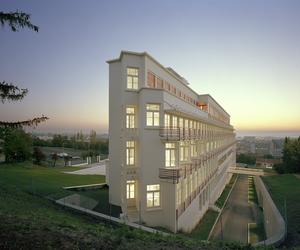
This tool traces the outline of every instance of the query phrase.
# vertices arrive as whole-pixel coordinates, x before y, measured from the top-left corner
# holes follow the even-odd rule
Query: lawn
[[[0,169],[0,179],[1,183],[0,196],[0,249],[132,249],[220,249],[249,249],[248,246],[239,245],[238,243],[208,243],[199,241],[195,241],[175,235],[166,237],[158,234],[147,233],[143,231],[130,228],[121,224],[116,225],[63,208],[52,201],[36,194],[41,194],[46,195],[59,192],[62,186],[67,185],[74,185],[91,183],[92,181],[99,182],[98,178],[105,178],[100,176],[81,176],[62,174],[59,169],[50,169],[33,166],[30,163],[11,165],[1,164]],[[87,192],[89,197],[98,197],[98,193],[96,192]],[[35,182],[34,186],[37,192],[31,192],[31,181]]]
[[[284,174],[282,175],[270,176],[262,177],[262,178],[268,189],[274,202],[284,218],[285,218],[284,202],[286,199],[287,211],[287,224],[288,237],[285,243],[288,247],[299,246],[300,244],[300,179],[295,176],[296,175],[290,174]]]
[[[67,186],[93,184],[105,182],[105,176],[95,175],[77,175],[62,173],[65,171],[78,170],[78,167],[43,167],[35,165],[30,162],[25,163],[13,164],[0,164],[0,186],[11,186],[16,189],[22,190],[41,196],[46,196],[52,198],[57,199],[70,194],[70,191],[63,190],[62,187]]]
[[[209,234],[215,221],[216,220],[219,213],[215,211],[209,209],[205,214],[198,225],[196,227],[193,231],[189,234],[184,233],[183,235],[190,238],[198,240],[207,240]]]
[[[258,205],[258,199],[255,187],[254,181],[254,177],[252,176],[248,176],[248,202],[253,203],[257,205]]]
[[[118,217],[120,216],[121,210],[119,206],[111,205],[109,203],[109,191],[108,187],[104,187],[100,189],[81,191],[77,191],[76,193],[82,196],[84,196],[90,198],[97,201],[98,203],[94,209],[93,207],[93,211],[94,211],[108,215],[119,218]]]
[[[216,202],[215,205],[221,209],[223,206],[233,185],[234,184],[237,177],[237,176],[235,173],[231,178],[229,182],[225,187],[222,193]]]

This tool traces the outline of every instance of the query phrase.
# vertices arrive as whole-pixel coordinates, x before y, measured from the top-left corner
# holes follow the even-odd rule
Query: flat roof
[[[146,51],[142,52],[138,52],[122,50],[119,57],[114,59],[108,60],[106,61],[108,64],[116,62],[121,61],[122,58],[124,54],[139,56],[144,56],[149,58],[157,64],[162,68],[169,74],[180,82],[186,87],[192,91],[192,92],[198,96],[207,96],[213,100],[226,114],[230,117],[230,116],[226,110],[209,94],[199,94],[194,90],[186,83],[187,81],[174,70],[171,67],[172,71],[165,67],[149,54]],[[174,71],[175,73],[171,72]]]

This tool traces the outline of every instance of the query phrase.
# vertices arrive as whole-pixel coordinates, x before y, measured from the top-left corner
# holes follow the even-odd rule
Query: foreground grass
[[[200,240],[207,240],[209,234],[215,221],[216,220],[219,213],[215,211],[209,209],[205,214],[198,225],[196,227],[190,234],[182,234],[185,236],[193,239]]]
[[[95,183],[99,182],[99,178],[105,178],[100,176],[84,176],[70,175],[61,173],[61,169],[50,169],[34,166],[29,163],[22,164],[8,165],[4,164],[0,165],[0,238],[0,249],[246,249],[252,249],[252,247],[235,243],[229,243],[207,242],[176,235],[166,236],[148,233],[135,229],[134,230],[124,225],[116,225],[72,211],[62,208],[44,197],[54,193],[57,196],[65,195],[66,191],[62,191],[61,187],[67,185],[77,185]],[[84,194],[92,198],[97,198],[99,194],[95,191]]]
[[[248,202],[253,203],[257,205],[258,205],[258,199],[255,187],[254,181],[254,177],[252,176],[248,176]]]
[[[285,174],[283,175],[272,176],[262,177],[262,178],[268,189],[274,202],[284,218],[285,218],[284,206],[284,202],[286,199],[287,211],[287,221],[288,227],[287,231],[288,231],[287,239],[285,243],[288,247],[298,246],[299,248],[300,242],[300,179],[294,175],[290,174]]]
[[[225,202],[232,187],[235,182],[238,175],[234,174],[231,178],[229,182],[225,187],[222,193],[218,199],[215,204],[217,207],[222,208]]]
[[[105,182],[105,177],[98,175],[77,175],[62,173],[65,171],[78,170],[78,168],[73,167],[55,168],[43,167],[34,165],[30,162],[25,163],[11,164],[0,164],[0,186],[11,186],[15,188],[41,196],[46,196],[50,198],[57,199],[70,194],[70,192],[62,189],[62,187],[67,186],[93,184]]]
[[[250,247],[232,243],[211,243],[189,240],[185,238],[177,236],[165,236],[152,234],[137,230],[133,230],[125,226],[117,226],[111,225],[102,221],[66,210],[41,197],[38,197],[20,190],[5,186],[0,189],[0,218],[1,222],[0,233],[0,249],[251,249]]]
[[[94,190],[90,190],[77,192],[76,193],[82,196],[84,196],[90,198],[97,201],[98,202],[97,206],[92,210],[94,211],[108,215],[113,216],[118,218],[120,215],[121,211],[120,207],[114,205],[110,205],[109,202],[109,191],[108,187],[104,187],[104,188]]]

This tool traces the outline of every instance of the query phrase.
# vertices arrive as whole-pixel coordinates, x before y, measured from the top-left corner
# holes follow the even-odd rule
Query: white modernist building
[[[189,232],[195,227],[207,210],[209,206],[213,204],[220,195],[231,176],[227,171],[229,167],[235,167],[235,137],[234,130],[230,123],[230,115],[209,95],[200,95],[191,89],[187,81],[172,69],[163,66],[146,52],[141,53],[122,51],[119,58],[108,61],[109,67],[109,157],[108,178],[110,203],[121,207],[123,216],[129,220],[144,223],[149,226],[158,226],[167,228],[173,232],[182,231]]]

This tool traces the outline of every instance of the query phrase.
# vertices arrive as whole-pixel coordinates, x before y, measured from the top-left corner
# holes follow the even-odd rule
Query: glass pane
[[[134,114],[135,112],[135,108],[133,107],[127,107],[126,109],[126,113],[129,114]]]
[[[154,192],[154,206],[160,206],[160,192]]]
[[[154,120],[153,125],[155,126],[159,126],[159,113],[157,112],[152,113],[154,114]]]
[[[147,193],[147,207],[153,207],[153,193],[151,192],[149,193]]]
[[[147,119],[146,124],[148,126],[153,126],[153,113],[151,112],[147,112],[146,115],[146,119],[147,117],[146,121]]]
[[[154,184],[156,185],[147,185],[147,191],[154,191],[159,190],[160,186],[159,184]]]

